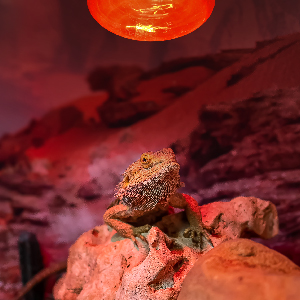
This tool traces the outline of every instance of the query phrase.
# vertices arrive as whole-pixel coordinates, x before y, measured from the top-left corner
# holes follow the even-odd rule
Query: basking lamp
[[[160,41],[174,39],[185,35],[193,31],[198,28],[208,19],[212,12],[215,4],[215,0],[87,0],[88,7],[91,14],[99,24],[108,30],[118,35],[129,39],[143,41]]]

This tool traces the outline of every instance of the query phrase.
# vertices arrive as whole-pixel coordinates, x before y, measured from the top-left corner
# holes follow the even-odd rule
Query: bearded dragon
[[[203,224],[200,210],[197,201],[189,196],[184,194],[178,193],[177,189],[185,185],[180,180],[179,171],[180,167],[177,161],[173,150],[168,147],[156,152],[147,152],[142,154],[139,160],[132,163],[123,174],[123,179],[117,187],[115,195],[116,199],[105,213],[103,217],[105,223],[117,231],[122,237],[131,239],[137,245],[136,236],[145,241],[145,237],[141,234],[148,232],[156,216],[162,215],[168,211],[170,206],[176,208],[185,209],[190,226],[184,233],[184,237],[191,237],[193,242],[202,244],[204,238],[213,248],[213,245],[207,232],[211,230]]]
[[[122,237],[131,239],[137,245],[137,237],[147,242],[146,238],[141,234],[148,232],[155,222],[156,218],[168,214],[170,207],[185,209],[190,226],[184,233],[184,237],[191,237],[193,242],[202,244],[204,237],[208,244],[213,245],[208,234],[211,229],[203,224],[201,213],[196,200],[189,196],[184,194],[178,193],[177,189],[185,185],[180,180],[179,171],[180,167],[176,160],[173,150],[168,147],[156,152],[146,152],[141,155],[140,159],[130,165],[124,173],[122,181],[117,186],[115,196],[116,198],[108,208],[103,217],[105,223],[109,226],[117,231]],[[14,300],[19,300],[37,284],[49,276],[66,268],[66,262],[62,262],[49,267],[34,276],[20,291]]]

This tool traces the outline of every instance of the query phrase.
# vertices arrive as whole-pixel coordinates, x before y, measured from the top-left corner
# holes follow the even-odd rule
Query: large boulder
[[[57,300],[82,300],[86,299],[93,300],[160,300],[177,299],[184,279],[199,258],[212,249],[207,243],[201,245],[193,243],[191,237],[185,237],[184,231],[189,226],[184,211],[176,214],[165,216],[150,229],[149,233],[143,235],[147,238],[147,243],[139,239],[136,246],[130,239],[123,238],[113,230],[109,229],[106,225],[99,226],[81,235],[70,249],[68,261],[67,274],[56,284],[53,297]],[[249,232],[265,238],[272,238],[278,231],[277,213],[274,205],[269,202],[254,198],[247,198],[239,197],[228,203],[214,203],[201,208],[204,223],[213,228],[210,237],[213,244],[216,248],[225,241],[238,238]]]
[[[212,250],[198,260],[184,280],[178,300],[186,300],[190,299],[197,300],[253,300],[281,300],[285,299],[294,300],[299,300],[300,268],[284,256],[279,253],[251,240],[243,239],[235,239],[223,243]]]

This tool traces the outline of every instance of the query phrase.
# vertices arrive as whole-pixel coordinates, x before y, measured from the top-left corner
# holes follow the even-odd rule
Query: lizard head
[[[115,196],[119,199],[126,205],[132,209],[137,210],[150,210],[154,208],[159,201],[168,199],[171,195],[175,193],[178,188],[182,186],[180,180],[179,171],[180,167],[176,160],[173,150],[169,148],[165,148],[156,152],[147,152],[142,154],[139,160],[131,164],[123,174],[123,180],[118,184]]]

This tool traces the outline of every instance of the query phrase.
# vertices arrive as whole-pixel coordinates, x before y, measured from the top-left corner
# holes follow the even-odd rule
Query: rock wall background
[[[295,88],[286,90],[276,89],[255,94],[250,98],[244,100],[204,106],[199,113],[199,125],[191,135],[189,140],[179,141],[173,145],[177,152],[183,159],[182,165],[184,174],[182,177],[188,190],[194,192],[198,197],[200,203],[208,203],[216,201],[227,201],[240,195],[245,196],[254,195],[262,199],[267,199],[276,205],[279,216],[280,232],[272,241],[265,241],[266,244],[284,253],[299,264],[300,244],[300,229],[299,218],[300,202],[299,198],[300,184],[299,178],[300,172],[300,146],[299,142],[300,126],[300,90]]]

